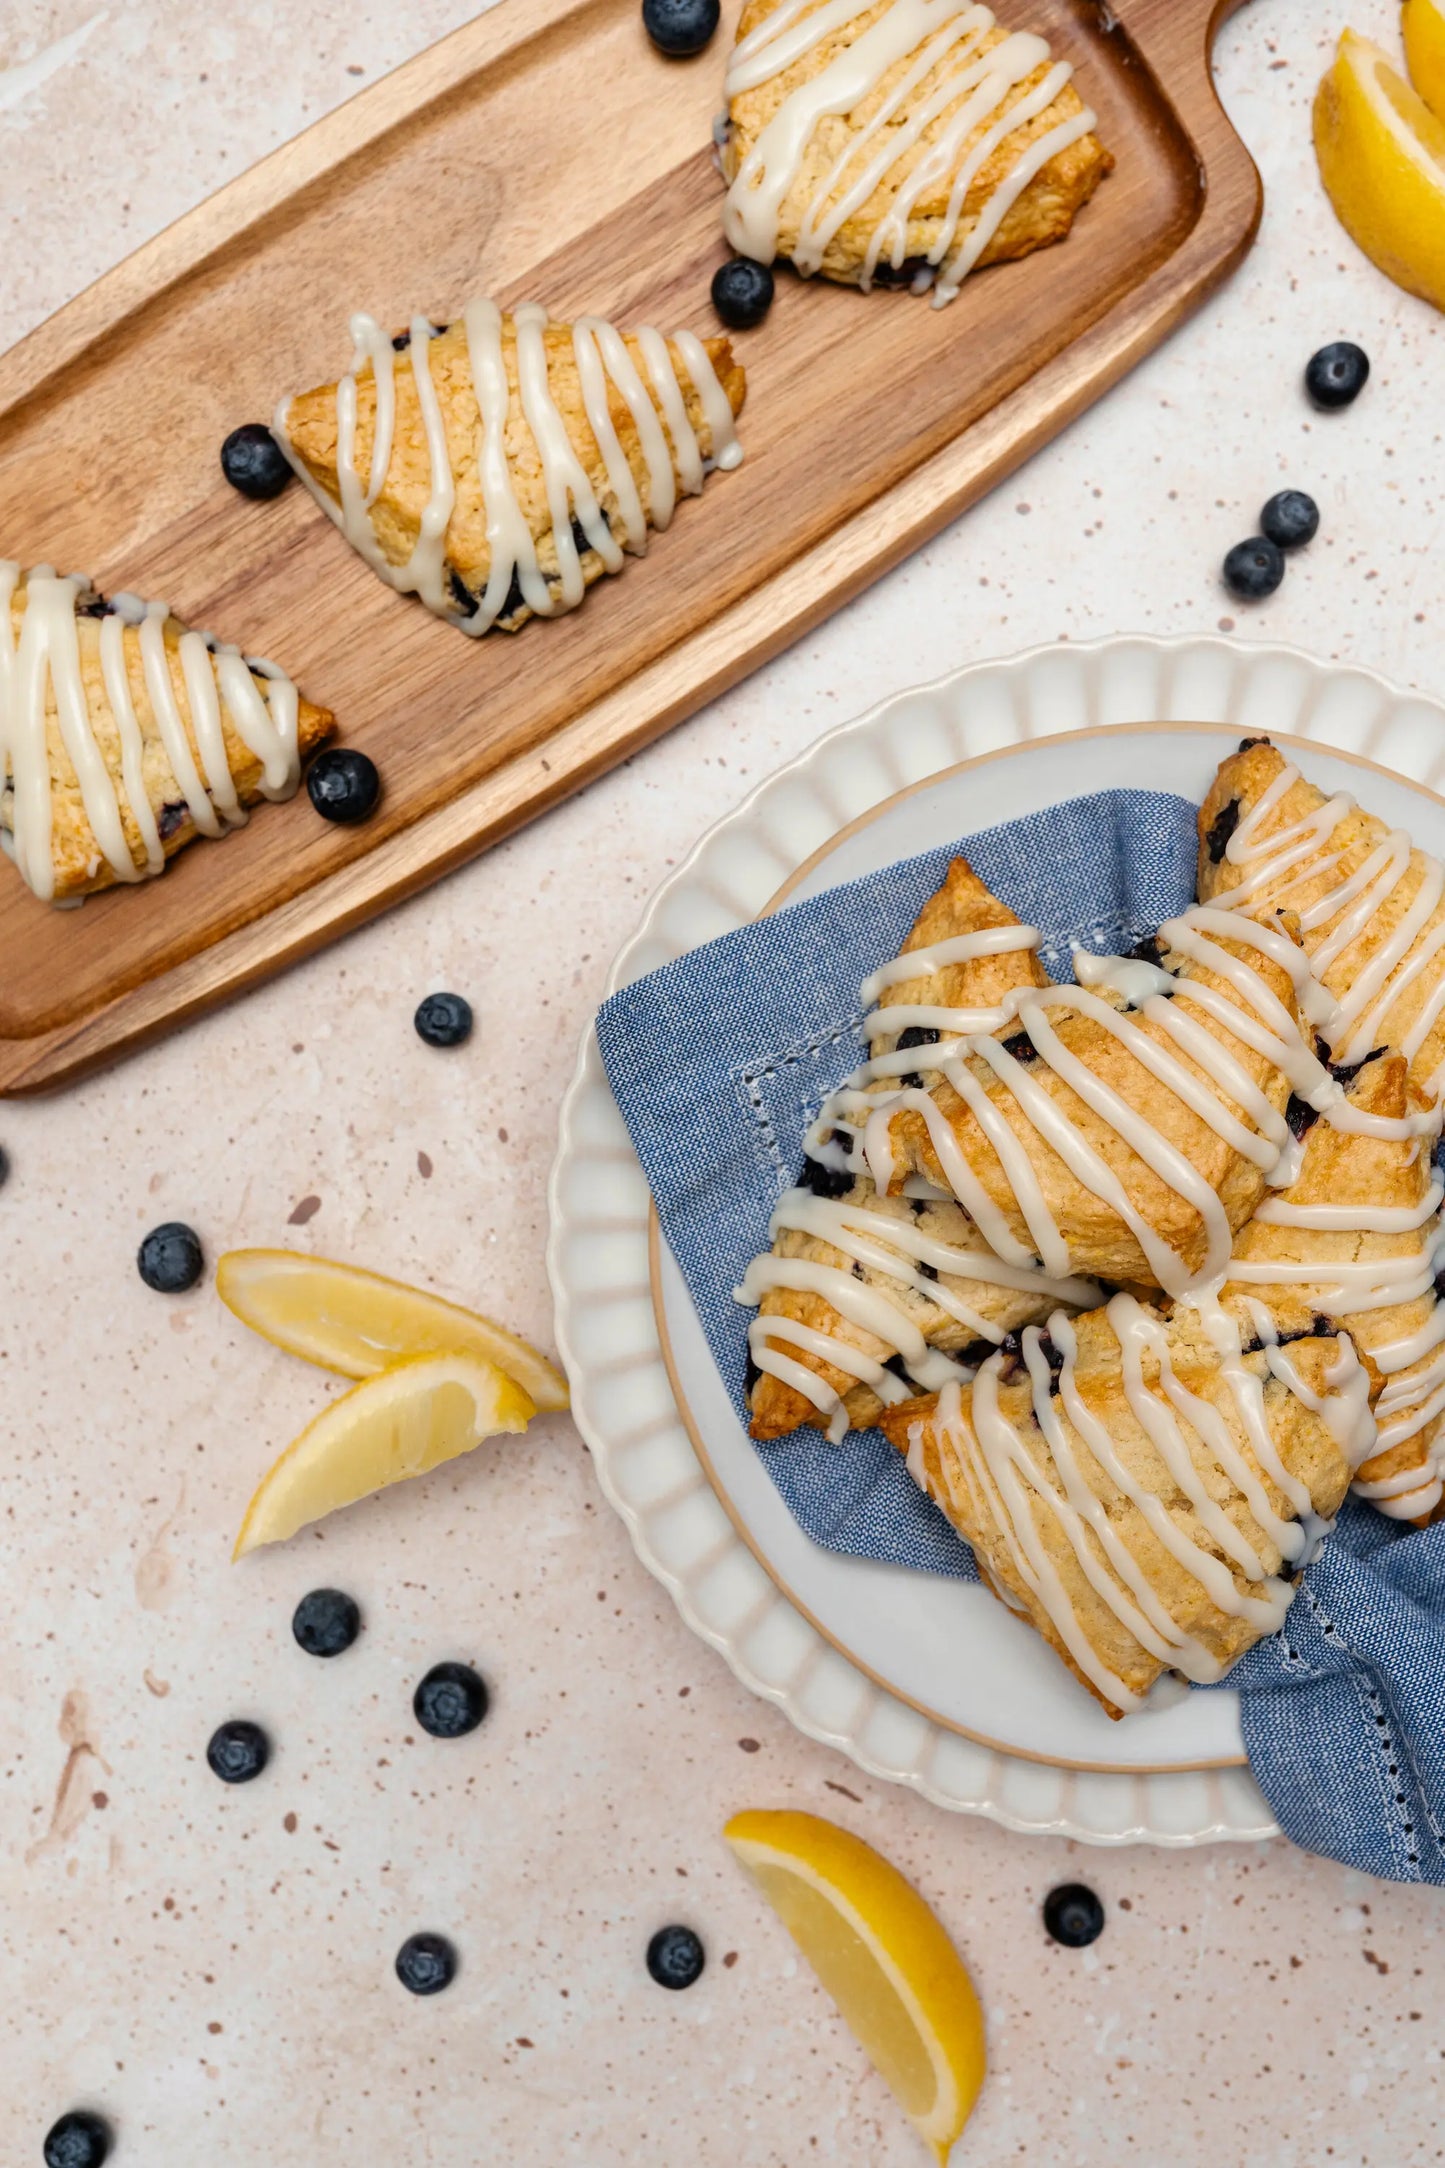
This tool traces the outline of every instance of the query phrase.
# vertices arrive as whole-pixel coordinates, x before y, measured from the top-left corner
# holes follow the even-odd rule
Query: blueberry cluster
[[[1260,531],[1235,545],[1223,559],[1223,581],[1233,595],[1244,601],[1262,601],[1281,586],[1286,568],[1286,554],[1307,545],[1318,534],[1320,513],[1314,499],[1299,489],[1285,489],[1269,499],[1260,514]],[[1312,402],[1322,410],[1338,410],[1354,402],[1371,372],[1368,357],[1361,348],[1349,341],[1337,341],[1315,352],[1305,370],[1305,388]]]

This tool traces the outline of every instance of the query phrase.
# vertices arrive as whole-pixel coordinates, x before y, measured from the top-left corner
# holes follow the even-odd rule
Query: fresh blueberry
[[[722,322],[732,330],[754,329],[765,317],[773,301],[775,289],[774,275],[768,266],[744,256],[734,256],[718,268],[712,280],[710,289],[713,305]]]
[[[361,1615],[356,1602],[342,1591],[322,1587],[302,1597],[293,1615],[292,1628],[295,1640],[306,1653],[322,1658],[334,1657],[347,1649],[355,1642],[361,1629]]]
[[[668,57],[690,57],[702,51],[714,35],[720,19],[720,0],[642,0],[642,16],[644,28],[655,46]]]
[[[454,993],[438,992],[426,997],[417,1008],[414,1019],[416,1031],[426,1044],[439,1048],[452,1048],[465,1043],[470,1037],[473,1027],[473,1011],[466,999]]]
[[[1285,570],[1283,554],[1278,545],[1263,534],[1249,538],[1234,546],[1224,558],[1223,580],[1233,594],[1244,600],[1260,600],[1275,592],[1281,584]]]
[[[402,1944],[395,1961],[395,1970],[403,1985],[415,1996],[429,1996],[441,1992],[451,1984],[457,1969],[457,1957],[453,1945],[445,1938],[434,1933],[422,1932],[411,1936]]]
[[[308,769],[307,788],[313,807],[324,818],[340,825],[354,825],[366,821],[375,810],[381,793],[380,778],[374,762],[363,753],[347,748],[329,748],[319,754]]]
[[[414,1713],[421,1728],[434,1737],[448,1739],[464,1736],[479,1727],[488,1712],[489,1698],[485,1683],[472,1667],[459,1662],[447,1661],[432,1667],[419,1683],[413,1698]]]
[[[1065,1947],[1076,1948],[1087,1946],[1098,1938],[1105,1924],[1104,1908],[1098,1896],[1085,1885],[1071,1883],[1055,1887],[1046,1897],[1042,1908],[1045,1927],[1050,1936]]]
[[[226,438],[221,450],[221,463],[227,480],[244,496],[257,500],[268,500],[278,495],[292,477],[292,470],[270,429],[263,424],[253,423],[238,427]]]
[[[1337,341],[1322,347],[1311,358],[1305,371],[1305,383],[1309,396],[1317,407],[1333,410],[1350,405],[1362,391],[1370,373],[1370,363],[1367,355],[1358,345],[1348,341]]]
[[[143,1282],[155,1292],[179,1295],[193,1288],[203,1276],[205,1261],[201,1243],[195,1232],[183,1223],[165,1223],[152,1230],[142,1241],[137,1254],[137,1266]]]
[[[655,1983],[672,1990],[683,1990],[694,1984],[702,1974],[706,1962],[704,1948],[698,1936],[688,1927],[673,1924],[656,1931],[648,1943],[646,1957],[648,1971]]]
[[[270,1742],[265,1732],[250,1720],[238,1719],[223,1723],[212,1735],[207,1748],[207,1761],[213,1773],[226,1784],[239,1784],[251,1781],[260,1775],[267,1765],[270,1753]]]
[[[44,2140],[43,2153],[45,2168],[100,2168],[110,2153],[112,2134],[110,2128],[100,2116],[85,2110],[76,2110],[63,2115],[50,2129]]]
[[[1260,516],[1260,527],[1264,536],[1283,551],[1307,545],[1317,533],[1320,522],[1319,507],[1310,496],[1300,490],[1288,489],[1275,494],[1264,506]]]

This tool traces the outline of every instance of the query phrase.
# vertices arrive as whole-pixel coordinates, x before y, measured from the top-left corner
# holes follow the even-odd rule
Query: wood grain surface
[[[268,506],[240,500],[221,477],[216,453],[227,430],[345,368],[355,307],[401,326],[418,309],[448,318],[472,293],[709,332],[708,280],[724,253],[710,137],[730,25],[698,61],[669,64],[647,45],[633,0],[507,0],[293,141],[119,267],[0,360],[0,554],[91,572],[102,587],[165,597],[183,618],[281,662],[383,771],[384,804],[363,830],[329,828],[300,800],[259,814],[226,844],[196,844],[159,881],[55,914],[0,865],[0,1092],[43,1090],[117,1055],[297,959],[495,841],[668,728],[856,592],[1006,474],[1143,356],[1224,277],[1250,244],[1261,206],[1257,174],[1213,95],[1208,51],[1232,0],[1031,0],[1003,11],[1072,58],[1118,164],[1063,246],[975,276],[950,307],[783,278],[768,322],[736,342],[748,369],[744,465],[683,504],[669,532],[569,616],[473,642],[378,582],[297,486]]]

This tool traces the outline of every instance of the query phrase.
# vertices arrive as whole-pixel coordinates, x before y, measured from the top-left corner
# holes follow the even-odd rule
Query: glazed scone
[[[1356,1474],[1355,1490],[1392,1517],[1419,1520],[1440,1503],[1445,1432],[1445,1313],[1436,1297],[1435,1260],[1441,1234],[1441,1190],[1418,1138],[1408,1134],[1405,1117],[1424,1103],[1408,1082],[1405,1056],[1381,1048],[1344,1081],[1349,1107],[1400,1133],[1372,1135],[1340,1129],[1298,1100],[1291,1105],[1292,1124],[1304,1133],[1299,1170],[1290,1186],[1273,1189],[1238,1236],[1222,1302],[1257,1338],[1289,1340],[1312,1333],[1323,1319],[1349,1334],[1367,1376],[1379,1432],[1375,1449]]]
[[[1201,1275],[1223,1274],[1235,1234],[1259,1205],[1285,1140],[1290,1078],[1270,1048],[1310,1061],[1301,1033],[1299,1002],[1310,976],[1292,921],[1264,927],[1239,914],[1200,912],[1198,906],[1160,928],[1163,962],[1076,957],[1076,970],[1094,984],[1034,990],[1020,996],[1009,1024],[949,1062],[931,1092],[906,1092],[872,1117],[864,1151],[875,1185],[891,1193],[919,1174],[963,1203],[991,1247],[1010,1262],[1181,1293]]]
[[[741,457],[733,422],[744,401],[745,377],[725,337],[703,341],[683,331],[668,339],[649,327],[627,337],[598,317],[556,325],[533,303],[506,314],[478,299],[442,330],[421,317],[395,341],[364,315],[352,320],[357,353],[345,378],[282,401],[272,425],[279,444],[313,495],[382,578],[473,635],[574,608],[588,586],[646,548],[648,531],[668,526],[679,494],[697,494],[711,469],[735,466]]]
[[[1113,162],[1073,84],[1070,64],[1054,59],[1042,37],[1006,31],[982,6],[923,7],[915,0],[747,0],[726,81],[727,130],[720,157],[729,188],[722,222],[731,247],[764,263],[783,256],[802,272],[867,289],[874,284],[932,286],[936,304],[948,301],[971,269],[1024,255],[1063,238]]]
[[[887,1411],[881,1423],[917,1481],[973,1549],[987,1585],[1037,1630],[1113,1716],[1135,1710],[1163,1670],[1204,1682],[1217,1679],[1256,1641],[1281,1625],[1293,1592],[1291,1579],[1341,1504],[1357,1456],[1373,1437],[1359,1365],[1348,1340],[1316,1335],[1282,1348],[1234,1353],[1228,1364],[1196,1310],[1166,1317],[1121,1293],[1103,1309],[1024,1330],[1020,1355],[992,1357],[972,1384]]]
[[[1320,980],[1339,1003],[1339,1014],[1320,1027],[1334,1059],[1353,1065],[1378,1045],[1400,1048],[1409,1060],[1411,1081],[1435,1102],[1445,1084],[1445,866],[1342,793],[1329,797],[1304,777],[1295,763],[1265,739],[1251,739],[1224,761],[1200,812],[1199,894],[1202,901],[1217,901],[1263,917],[1284,904],[1299,915],[1304,945]]]
[[[1093,1287],[1007,1266],[993,1256],[958,1203],[943,1197],[885,1197],[850,1167],[864,1116],[888,1090],[937,1080],[928,1058],[959,1044],[959,1034],[997,1022],[1016,988],[1048,983],[1035,953],[1038,937],[990,892],[961,857],[952,860],[942,886],[924,905],[897,960],[885,966],[864,988],[871,1060],[849,1089],[832,1096],[815,1127],[799,1186],[783,1196],[774,1212],[772,1250],[750,1267],[743,1298],[761,1300],[750,1334],[749,1404],[753,1437],[773,1440],[808,1424],[836,1435],[872,1424],[883,1406],[952,1374],[955,1365],[930,1359],[930,1352],[977,1362],[1017,1328],[1066,1302],[1079,1307],[1097,1299]]]
[[[182,625],[165,607],[124,596],[110,603],[86,580],[0,560],[0,840],[34,894],[61,904],[162,872],[169,859],[199,835],[220,836],[245,822],[248,808],[262,799],[282,800],[295,792],[306,755],[332,731],[333,716],[303,698],[282,671]]]

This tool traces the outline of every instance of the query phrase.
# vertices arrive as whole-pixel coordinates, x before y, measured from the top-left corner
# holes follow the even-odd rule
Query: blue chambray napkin
[[[1070,940],[1098,953],[1123,953],[1194,899],[1196,806],[1172,794],[1114,789],[1040,811],[806,900],[698,949],[614,994],[601,1008],[596,1029],[607,1074],[714,1357],[743,1426],[748,1311],[732,1295],[749,1261],[768,1246],[767,1223],[776,1198],[798,1178],[805,1134],[825,1097],[867,1057],[858,992],[862,979],[897,952],[957,850],[1022,920],[1041,929],[1041,957],[1055,980],[1071,980]],[[1282,1827],[1300,1843],[1381,1875],[1445,1883],[1445,1526],[1421,1534],[1354,1504],[1305,1580],[1284,1633],[1258,1646],[1228,1680],[1243,1691],[1245,1741],[1254,1771]],[[812,1539],[836,1551],[976,1579],[972,1554],[915,1485],[881,1433],[851,1434],[840,1448],[806,1432],[756,1448],[796,1521]]]

